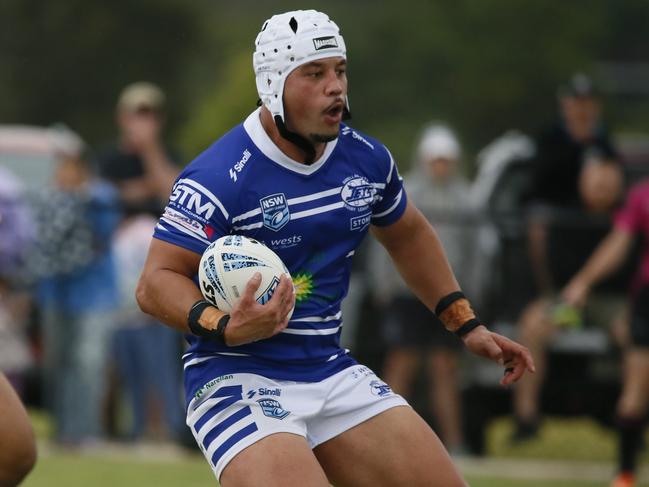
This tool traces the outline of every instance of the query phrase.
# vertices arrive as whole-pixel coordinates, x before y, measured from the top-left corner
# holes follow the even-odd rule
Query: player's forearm
[[[617,230],[613,230],[600,244],[582,269],[576,274],[575,278],[583,283],[586,287],[591,287],[612,273],[621,266],[628,252],[632,242],[632,235],[622,231]]]
[[[136,294],[137,301],[142,311],[153,316],[164,323],[173,327],[185,333],[190,333],[187,323],[188,313],[192,305],[203,298],[195,283],[187,277],[170,270],[162,269],[157,269],[142,275],[138,283]]]

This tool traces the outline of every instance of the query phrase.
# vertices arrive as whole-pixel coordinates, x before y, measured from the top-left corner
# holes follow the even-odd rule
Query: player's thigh
[[[314,449],[315,454],[331,482],[337,487],[392,487],[396,486],[421,487],[439,486],[450,487],[462,487],[466,485],[437,436],[427,424],[409,406],[399,406],[387,410],[321,444]]]
[[[220,477],[220,482],[223,487],[327,487],[329,483],[325,474],[315,457],[306,440],[301,436],[288,433],[278,433],[263,438],[240,452],[227,464]]]

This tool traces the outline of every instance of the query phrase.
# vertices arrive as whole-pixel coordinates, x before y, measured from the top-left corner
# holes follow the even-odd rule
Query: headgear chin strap
[[[297,146],[305,152],[305,162],[308,166],[313,163],[315,159],[315,149],[313,144],[307,139],[297,133],[289,131],[280,116],[276,115],[274,118],[275,123],[279,131],[281,136]]]

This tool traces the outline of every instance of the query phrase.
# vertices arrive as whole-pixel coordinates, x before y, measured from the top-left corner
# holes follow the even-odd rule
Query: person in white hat
[[[406,281],[449,330],[460,336],[469,350],[505,365],[504,385],[511,384],[534,365],[526,348],[490,331],[479,321],[457,284],[432,227],[407,199],[394,160],[382,143],[342,123],[350,115],[347,96],[346,47],[337,25],[321,12],[307,10],[277,14],[264,23],[255,43],[253,63],[261,106],[186,167],[176,182],[166,209],[157,226],[136,294],[142,309],[186,333],[190,346],[184,357],[187,423],[223,487],[270,485],[292,486],[439,485],[450,487],[466,485],[436,435],[398,394],[366,367],[358,363],[338,343],[343,320],[340,305],[347,292],[352,256],[369,229],[386,246]],[[300,286],[293,287],[284,275],[270,300],[262,305],[253,299],[260,282],[260,274],[252,278],[239,302],[228,314],[204,300],[194,280],[202,252],[212,241],[228,234],[240,234],[260,240],[276,252]]]
[[[388,255],[379,243],[371,245],[369,270],[373,284],[373,292],[379,305],[386,308],[382,329],[387,349],[384,365],[384,378],[394,391],[409,399],[413,393],[413,387],[422,361],[426,364],[428,406],[437,426],[436,430],[449,452],[455,454],[464,453],[461,404],[458,381],[461,340],[445,330],[443,326],[414,294],[400,277]],[[462,288],[471,291],[472,272],[475,268],[476,244],[474,229],[476,221],[473,216],[469,182],[460,174],[460,144],[452,130],[442,123],[431,123],[424,128],[418,141],[412,168],[404,178],[404,186],[411,201],[434,227],[445,249],[448,260]]]

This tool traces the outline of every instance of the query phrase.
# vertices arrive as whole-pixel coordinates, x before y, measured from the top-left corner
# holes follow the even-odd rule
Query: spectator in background
[[[451,453],[463,452],[463,440],[461,418],[461,405],[458,382],[458,363],[462,346],[462,341],[448,331],[409,289],[400,277],[388,255],[375,241],[373,267],[378,274],[373,280],[377,297],[387,313],[383,334],[389,347],[384,366],[384,378],[394,391],[409,399],[412,395],[412,388],[423,358],[429,383],[428,398],[440,438]],[[433,225],[442,243],[460,286],[471,294],[466,274],[470,271],[473,246],[471,235],[471,223],[467,218],[472,211],[468,183],[459,173],[460,146],[454,133],[444,125],[434,124],[425,128],[418,144],[413,168],[405,178],[404,184],[410,199]]]
[[[34,434],[27,413],[18,396],[4,375],[0,373],[0,425],[0,486],[7,487],[17,486],[32,469],[36,462],[37,454]]]
[[[165,120],[165,96],[161,89],[152,83],[144,82],[136,82],[125,87],[119,97],[116,110],[116,119],[120,134],[117,143],[100,153],[97,161],[100,175],[117,186],[121,201],[128,214],[148,212],[158,218],[168,198],[174,181],[179,171],[172,152],[162,141],[162,132]]]
[[[630,252],[636,235],[643,235],[645,239],[643,254],[632,289],[631,299],[632,303],[630,326],[630,336],[624,348],[623,373],[623,390],[617,404],[617,422],[619,437],[619,474],[613,482],[611,487],[634,487],[636,464],[646,423],[646,416],[649,409],[649,179],[631,189],[624,208],[616,215],[613,229],[601,243],[585,264],[570,281],[562,292],[563,299],[572,305],[582,307],[589,302],[589,295],[593,286],[618,269]]]
[[[544,378],[545,366],[545,350],[559,324],[579,324],[581,318],[575,310],[562,305],[557,299],[557,292],[574,274],[610,228],[610,213],[621,196],[623,188],[623,176],[615,151],[601,120],[599,99],[590,78],[578,73],[559,91],[560,121],[543,134],[537,141],[537,150],[530,190],[531,207],[528,231],[530,258],[540,296],[526,306],[520,318],[518,331],[521,341],[529,347],[537,364],[537,373],[523,380],[514,390],[514,409],[516,428],[512,436],[514,442],[526,440],[535,436],[539,426],[539,397]],[[593,301],[591,309],[584,310],[585,322],[605,326],[622,311],[618,283],[610,283],[601,290],[608,295]]]
[[[25,331],[29,307],[29,296],[24,290],[25,285],[23,267],[28,254],[28,250],[36,237],[24,191],[21,182],[7,169],[0,166],[0,367],[19,394],[22,393],[25,372],[33,362]]]
[[[134,299],[135,284],[141,271],[155,225],[170,194],[173,183],[179,172],[177,158],[162,140],[165,118],[165,95],[159,87],[149,82],[136,82],[125,87],[119,96],[116,111],[116,119],[119,130],[119,138],[116,144],[108,148],[98,156],[99,173],[117,186],[124,211],[124,215],[116,240],[119,285],[120,289],[119,316],[112,342],[112,360],[119,384],[124,385],[132,419],[127,435],[130,440],[141,440],[151,435],[174,440],[180,439],[187,433],[182,408],[181,370],[177,360],[182,344],[181,335],[170,327],[162,326],[140,311]]]
[[[119,221],[116,192],[112,186],[95,178],[87,162],[83,141],[75,134],[67,130],[65,140],[54,149],[58,164],[55,170],[53,186],[43,191],[36,206],[36,222],[39,238],[29,261],[31,271],[39,280],[36,296],[42,313],[44,359],[43,360],[45,400],[53,415],[56,441],[67,446],[75,447],[101,438],[101,406],[105,390],[106,356],[112,324],[112,313],[117,301],[113,256],[110,241]]]
[[[181,391],[181,369],[176,359],[181,350],[179,334],[163,326],[148,315],[141,312],[135,299],[136,284],[144,264],[154,228],[158,220],[149,215],[142,214],[131,217],[122,223],[115,238],[115,251],[120,298],[113,341],[113,352],[120,381],[124,385],[130,411],[131,422],[128,433],[129,440],[138,441],[157,433],[158,439],[183,440],[183,434],[186,430]],[[158,426],[159,431],[152,431],[155,416],[164,420]]]

